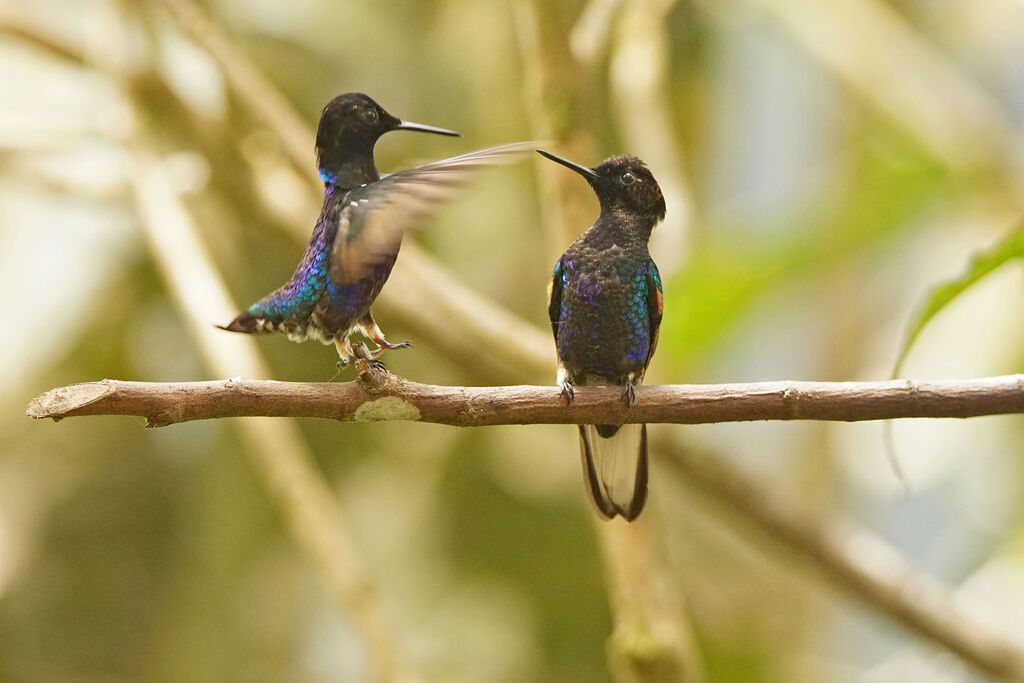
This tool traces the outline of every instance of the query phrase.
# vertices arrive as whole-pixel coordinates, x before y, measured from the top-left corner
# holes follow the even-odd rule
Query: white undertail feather
[[[603,515],[610,518],[618,514],[631,521],[640,513],[646,500],[647,480],[646,426],[642,424],[624,424],[610,437],[601,437],[595,425],[580,425],[581,449],[586,484],[595,505]]]

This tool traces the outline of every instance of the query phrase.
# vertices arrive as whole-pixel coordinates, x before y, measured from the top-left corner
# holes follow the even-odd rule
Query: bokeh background
[[[985,675],[892,619],[742,519],[655,456],[648,510],[634,532],[597,524],[581,488],[575,429],[563,425],[464,429],[415,424],[354,425],[315,421],[221,420],[145,430],[141,419],[108,417],[33,423],[23,413],[30,398],[54,386],[103,378],[163,381],[243,376],[304,381],[334,380],[334,349],[277,338],[245,339],[212,329],[289,277],[318,211],[311,133],[322,105],[339,92],[363,90],[398,117],[460,130],[462,139],[393,132],[376,147],[382,172],[506,141],[537,139],[583,164],[628,151],[645,159],[666,192],[669,214],[651,243],[665,283],[665,324],[648,383],[888,378],[912,321],[935,284],[964,275],[973,257],[1012,236],[1024,207],[1024,2],[749,0],[617,0],[249,1],[10,0],[0,6],[0,284],[5,308],[0,367],[0,681],[359,681],[376,677],[431,681],[539,681],[672,680],[676,675],[620,667],[615,654],[630,624],[629,586],[657,585],[654,610],[669,626],[692,681],[975,681]],[[704,451],[813,524],[840,520],[890,543],[915,567],[949,585],[957,608],[1024,648],[1024,419],[1013,416],[960,421],[906,420],[892,425],[892,446],[910,487],[906,491],[887,461],[883,424],[779,423],[650,428],[660,448]],[[406,246],[376,317],[392,340],[413,339],[416,349],[387,355],[390,370],[419,381],[449,384],[552,383],[555,364],[545,322],[544,291],[556,256],[594,219],[597,204],[577,176],[540,159],[492,172]],[[1009,260],[937,314],[911,350],[900,375],[919,378],[975,377],[1024,371],[1024,291],[1020,261]]]

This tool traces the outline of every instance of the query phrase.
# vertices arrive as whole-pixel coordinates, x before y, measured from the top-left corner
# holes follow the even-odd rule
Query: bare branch
[[[541,386],[461,387],[420,384],[373,369],[349,383],[299,383],[235,378],[217,381],[169,383],[154,383],[107,380],[52,389],[33,400],[26,411],[32,418],[60,418],[85,415],[132,415],[146,417],[150,427],[201,419],[248,416],[315,417],[346,421],[418,421],[466,427],[511,424],[662,423],[692,424],[764,420],[808,420],[857,421],[902,418],[959,418],[1024,412],[1024,375],[946,381],[816,382],[772,382],[712,385],[661,385],[638,387],[636,404],[626,409],[619,388],[588,387],[577,389],[575,401],[566,407],[558,388]]]
[[[759,493],[759,489],[741,472],[728,472],[725,476],[738,487],[743,499],[739,500],[726,489],[709,486],[704,489],[739,515],[752,520],[772,537],[796,551],[801,556],[826,569],[826,574],[849,587],[853,593],[876,608],[891,614],[912,629],[959,653],[985,671],[1021,671],[1020,665],[1005,666],[1006,661],[1020,661],[1020,657],[1012,654],[1008,658],[1004,647],[963,647],[964,641],[993,642],[991,638],[986,639],[985,625],[973,623],[963,625],[959,632],[955,628],[956,612],[950,609],[947,614],[938,613],[947,607],[949,603],[931,602],[929,608],[943,620],[944,628],[932,628],[922,614],[909,608],[907,603],[915,600],[916,574],[887,574],[894,566],[883,564],[876,565],[863,561],[859,562],[849,553],[829,553],[827,545],[815,542],[815,534],[838,534],[844,529],[827,520],[803,519],[794,516],[772,517],[773,505]],[[424,314],[410,305],[408,310],[397,308],[405,317],[417,312],[424,320],[413,320],[424,329],[429,329],[429,322],[440,320],[446,325],[459,330],[459,335],[451,335],[451,342],[465,345],[459,351],[471,357],[475,348],[486,348],[489,359],[513,370],[510,376],[520,377],[519,382],[546,371],[551,361],[550,340],[542,331],[527,325],[486,301],[474,301],[474,307],[466,306],[470,299],[454,300],[450,298],[452,285],[459,294],[471,292],[449,276],[440,284],[416,272],[409,278],[416,283],[424,282],[427,287],[433,285],[433,289],[426,290],[425,304],[435,300],[452,301],[451,308],[459,314],[450,318],[444,316]],[[128,383],[116,383],[116,390],[100,382],[49,392],[32,403],[29,412],[36,417],[52,417],[56,419],[69,415],[102,414],[98,407],[125,400],[122,390],[128,388]],[[808,403],[835,399],[806,393],[807,387],[788,383],[789,391],[782,389],[783,395],[759,399],[763,403],[774,401],[782,404],[783,419],[807,418],[822,419],[853,419],[849,417],[828,418],[808,414]],[[298,160],[301,168],[312,142],[312,133],[294,134],[299,128],[292,126],[292,135],[283,130],[292,125],[279,117],[268,117],[268,124],[285,143],[291,157]],[[936,382],[918,386],[918,397],[913,397],[913,389],[905,385],[901,388],[912,396],[897,396],[890,393],[887,398],[876,396],[874,405],[905,408],[934,403],[934,393],[930,389]],[[970,414],[992,414],[1002,412],[1020,412],[1022,387],[1020,377],[997,378],[1008,383],[1001,398],[995,399],[996,403],[1016,403],[1014,408],[994,409],[991,405],[984,411],[973,412],[953,411],[950,416],[966,417]],[[176,405],[189,407],[191,403],[186,390],[184,400],[180,395],[176,401],[159,402],[152,398],[153,416],[146,414],[154,425],[169,424],[174,420],[158,420],[160,409],[169,409]],[[253,72],[241,73],[236,70],[227,74],[229,83],[237,93],[244,93],[251,84]],[[293,527],[300,531],[299,509],[304,500],[299,486],[293,487],[294,499],[283,506],[288,509],[295,505]],[[416,262],[447,276],[436,264],[425,259],[418,259],[416,251],[407,249],[403,254],[404,263]],[[314,555],[329,555],[324,549],[332,537],[317,533],[316,542],[306,542],[303,546],[310,546]],[[340,396],[351,389],[348,385],[332,385],[321,399],[323,403],[338,401]],[[615,396],[580,392],[580,405],[584,404],[583,398],[597,402],[607,400],[609,407],[615,400]],[[405,295],[418,288],[392,287],[390,291],[403,292],[403,297],[394,297],[398,302],[390,301],[386,295],[383,302],[395,307],[404,302]],[[363,418],[372,419],[387,411],[388,405],[378,403],[362,414]],[[241,103],[258,113],[265,107],[265,99],[255,97]],[[642,390],[639,404],[627,417],[635,416],[637,410],[643,409],[652,397]],[[237,380],[233,392],[251,391],[254,383]],[[680,467],[680,471],[700,486],[702,481],[701,475]],[[993,387],[980,387],[981,392],[989,396],[975,406],[991,401]],[[259,453],[265,461],[261,469],[268,469],[274,453]],[[701,409],[707,411],[709,403],[715,408],[714,396],[703,394],[705,403]],[[718,410],[732,399],[728,392],[718,398]],[[528,387],[543,392],[544,401],[550,401],[553,390],[544,388]],[[938,156],[946,158],[944,141],[940,139]],[[187,24],[188,11],[175,17],[183,24]],[[199,36],[192,36],[209,51],[210,45]],[[388,394],[367,392],[376,399],[388,398]],[[275,440],[264,435],[258,440],[264,444],[271,443]],[[747,404],[732,402],[733,410],[738,405],[750,407],[751,397],[747,397]],[[105,412],[120,414],[144,414],[125,410],[119,412],[109,410]],[[257,421],[261,424],[287,424],[286,421]],[[568,419],[572,413],[564,408],[556,409]],[[360,406],[367,402],[366,396],[356,396]],[[762,524],[762,519],[776,519],[776,524]],[[76,387],[93,387],[82,395]],[[441,333],[451,331],[438,329],[435,338],[443,338]],[[857,575],[857,581],[846,580],[846,575]],[[509,334],[513,322],[518,324],[515,328],[516,334]],[[870,417],[861,416],[856,419],[876,419],[885,415]],[[762,419],[753,417],[733,417],[727,419]],[[435,297],[433,291],[442,291],[445,296]],[[184,4],[179,0],[164,0],[168,3]],[[881,383],[894,387],[899,388],[899,383]],[[400,398],[398,403],[391,401],[392,406],[403,406]],[[248,400],[255,401],[259,399],[258,393]],[[364,388],[356,386],[354,391],[363,392]],[[291,497],[276,492],[281,499]],[[975,395],[975,390],[968,390],[966,394]],[[491,315],[498,312],[508,317]],[[62,391],[69,392],[63,397],[59,397]],[[976,633],[963,633],[965,628]],[[225,68],[221,53],[220,65]],[[938,585],[937,590],[949,590]],[[230,42],[223,42],[230,50]],[[951,407],[956,401],[945,403]],[[184,419],[198,419],[197,415]],[[659,391],[663,387],[651,387]],[[393,279],[392,285],[400,284]],[[214,417],[212,413],[203,417]]]
[[[681,593],[675,587],[656,549],[656,536],[646,519],[636,524],[594,522],[600,544],[614,630],[607,643],[609,671],[618,683],[638,683],[669,680],[697,683],[703,680],[703,665],[696,639]],[[560,149],[572,158],[593,158],[596,143],[588,128],[572,125],[564,112],[592,107],[583,84],[604,78],[603,69],[594,59],[571,59],[563,50],[589,41],[585,38],[567,47],[559,23],[539,0],[517,0],[511,3],[522,72],[522,97],[533,137],[557,140]],[[547,236],[551,262],[591,219],[592,205],[582,195],[590,190],[557,170],[554,164],[540,163],[536,175],[541,223]],[[576,25],[588,27],[574,35],[591,34],[590,47],[596,48],[605,41],[619,0],[592,0]],[[551,343],[547,338],[541,350],[545,373],[550,372]],[[670,176],[662,180],[668,196],[676,176]],[[656,79],[644,79],[646,84],[664,85]],[[682,257],[683,251],[677,243],[671,249]],[[642,106],[650,106],[650,100],[641,98]],[[673,217],[679,209],[671,204]],[[638,148],[642,156],[651,151]],[[515,381],[525,381],[522,372]],[[650,9],[644,4],[641,14]]]
[[[815,57],[845,80],[852,88],[892,119],[940,160],[955,168],[969,168],[980,162],[1005,166],[1006,151],[1012,143],[1012,127],[998,102],[951,60],[942,54],[889,4],[875,0],[842,0],[825,4],[800,0],[769,1],[753,0],[753,4],[776,16],[787,30]],[[900,64],[900,70],[891,69],[892,64]]]
[[[620,519],[600,520],[594,515],[594,524],[598,527],[607,583],[615,624],[607,645],[609,666],[614,680],[626,683],[641,683],[645,681],[675,681],[681,683],[703,683],[705,677],[696,637],[682,595],[665,565],[663,556],[658,547],[658,531],[651,526],[651,516],[642,517],[631,524]]]
[[[617,388],[578,388],[573,405],[565,406],[556,387],[522,386],[498,387],[452,387],[417,384],[361,364],[359,379],[346,383],[297,383],[236,379],[206,382],[153,383],[106,380],[52,389],[33,400],[26,411],[32,418],[60,418],[85,415],[133,415],[146,417],[152,427],[197,419],[252,415],[330,418],[345,421],[415,420],[461,426],[512,424],[632,421],[693,423],[772,419],[814,419],[852,421],[904,417],[963,417],[1024,412],[1024,375],[950,381],[824,382],[776,382],[718,385],[671,385],[640,387],[634,407],[623,409]],[[982,624],[970,622],[952,606],[946,586],[910,567],[897,551],[852,525],[806,516],[767,496],[741,474],[712,458],[694,456],[664,447],[674,468],[699,488],[811,562],[845,589],[990,673],[1002,676],[1024,676],[1024,654]]]
[[[821,571],[822,575],[860,599],[947,648],[980,669],[1002,680],[1024,680],[1024,654],[1019,647],[957,608],[950,596],[950,589],[937,579],[912,567],[897,550],[880,538],[847,521],[822,517],[819,513],[809,513],[791,500],[783,501],[752,484],[748,477],[720,459],[685,448],[664,439],[659,442],[660,458],[698,491],[749,522]]]
[[[678,140],[676,119],[671,102],[672,42],[669,17],[676,0],[634,0],[621,7],[609,68],[610,102],[626,147],[655,169],[668,209],[665,218],[651,237],[651,253],[656,253],[662,276],[667,278],[689,260],[691,248],[690,242],[695,210],[692,194],[686,176],[683,149]]]
[[[236,424],[246,453],[284,519],[298,548],[302,549],[321,573],[330,595],[365,640],[369,680],[384,682],[408,681],[397,640],[377,596],[376,589],[364,567],[346,518],[295,423],[287,420],[251,420]],[[132,182],[141,223],[156,264],[207,365],[218,374],[239,366],[254,374],[268,373],[254,338],[244,335],[224,335],[208,323],[224,311],[239,310],[231,300],[190,217],[158,160],[141,146],[135,150],[136,164]],[[101,392],[93,389],[91,396],[102,403]]]

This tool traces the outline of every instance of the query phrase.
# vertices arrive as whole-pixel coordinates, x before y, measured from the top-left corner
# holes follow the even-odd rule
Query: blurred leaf
[[[666,313],[661,330],[663,353],[669,356],[676,374],[688,374],[696,362],[716,347],[763,296],[775,287],[811,272],[828,272],[836,263],[852,257],[898,231],[915,227],[914,218],[930,207],[934,197],[947,190],[948,174],[899,135],[877,133],[851,148],[843,172],[831,191],[822,192],[820,203],[794,216],[758,225],[712,226],[695,250],[690,263],[666,284]]]
[[[926,298],[924,305],[912,321],[892,373],[894,378],[899,374],[903,364],[913,344],[930,321],[949,304],[967,290],[986,276],[1013,259],[1024,258],[1024,221],[1005,238],[989,250],[975,255],[966,272],[958,278],[941,284],[933,288]]]

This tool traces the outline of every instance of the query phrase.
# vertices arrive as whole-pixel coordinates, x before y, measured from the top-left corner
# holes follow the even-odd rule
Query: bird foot
[[[560,395],[565,401],[567,406],[573,402],[574,398],[574,389],[572,384],[566,380],[561,383],[561,390]]]
[[[377,358],[385,351],[406,348],[411,348],[413,345],[411,341],[407,340],[397,344],[390,344],[386,340],[378,340],[378,346],[371,350],[364,344],[358,345],[355,350],[355,355],[351,356],[346,362],[354,363],[357,360],[365,360],[368,366],[382,371],[387,372],[386,366]]]
[[[626,407],[630,407],[636,402],[636,390],[635,386],[630,382],[625,385],[622,396],[622,399]]]
[[[374,340],[378,342],[378,347],[369,353],[375,358],[387,350],[394,350],[406,348],[410,348],[413,346],[412,342],[408,340],[395,344],[391,344],[382,339],[380,340]]]
[[[348,360],[348,362],[355,363],[357,368],[357,372],[361,375],[368,370],[377,370],[386,373],[388,372],[383,362],[376,358],[386,348],[380,347],[371,351],[365,343],[358,343],[353,350],[353,354]],[[358,365],[360,362],[365,364],[365,366]]]

